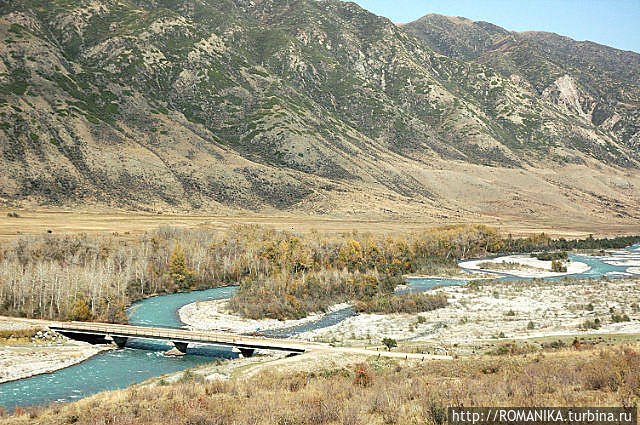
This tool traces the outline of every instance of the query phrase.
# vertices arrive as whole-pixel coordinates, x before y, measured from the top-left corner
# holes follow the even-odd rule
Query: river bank
[[[52,372],[69,367],[82,362],[102,352],[113,348],[103,345],[97,346],[86,343],[70,340],[54,333],[41,330],[43,325],[35,321],[7,318],[2,317],[0,321],[0,331],[5,331],[6,334],[25,335],[33,333],[32,337],[23,336],[0,339],[0,384]]]
[[[348,346],[379,345],[382,338],[391,338],[401,341],[427,341],[438,345],[471,343],[478,341],[506,338],[528,338],[581,333],[627,334],[640,333],[640,307],[637,302],[640,292],[640,279],[629,276],[615,279],[581,280],[576,279],[511,281],[477,280],[473,285],[436,287],[433,292],[443,293],[449,300],[448,306],[434,311],[417,314],[360,314],[346,319],[337,324],[300,333],[294,338],[319,342],[325,342]],[[298,321],[250,320],[232,314],[225,308],[226,300],[197,302],[182,307],[179,312],[180,319],[194,329],[231,330],[241,333],[249,333],[261,329],[293,326],[317,318],[317,314]],[[580,261],[570,261],[567,274],[590,270],[590,266]],[[518,259],[525,264],[537,264],[539,260],[521,256],[494,258],[502,263],[503,258]],[[553,278],[559,274],[549,272]],[[402,288],[410,288],[411,282]]]
[[[449,303],[445,308],[418,314],[361,314],[351,317],[336,325],[299,334],[295,338],[321,342],[329,342],[345,345],[378,345],[383,338],[391,338],[401,341],[424,341],[440,345],[463,344],[507,338],[529,338],[567,334],[625,334],[640,333],[640,308],[637,301],[640,296],[640,279],[628,278],[619,278],[610,280],[502,281],[479,281],[472,286],[449,286],[432,290],[447,296]]]
[[[578,261],[568,261],[562,263],[566,268],[566,272],[556,272],[552,271],[552,261],[545,261],[525,255],[511,255],[490,259],[485,259],[466,261],[459,263],[460,267],[465,269],[483,273],[504,273],[523,278],[544,278],[557,277],[585,273],[591,268],[588,264]]]
[[[282,321],[274,319],[266,319],[258,320],[248,319],[231,313],[227,307],[228,301],[227,299],[218,300],[200,301],[183,306],[178,311],[178,316],[181,322],[191,329],[198,330],[210,330],[221,331],[240,334],[256,333],[267,329],[274,330],[298,326],[315,321],[329,313],[349,307],[348,303],[338,304],[331,307],[324,313],[313,313],[302,319],[294,320],[286,320]]]
[[[68,342],[59,346],[26,345],[20,346],[0,346],[0,383],[5,383],[43,374],[51,373],[83,362],[102,352],[114,349],[109,346],[98,346],[76,342]]]

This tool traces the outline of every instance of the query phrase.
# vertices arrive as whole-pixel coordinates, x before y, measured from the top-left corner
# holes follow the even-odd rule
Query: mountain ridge
[[[530,210],[516,196],[536,206],[538,215],[559,210],[603,220],[635,218],[638,150],[637,106],[625,110],[619,103],[637,101],[633,71],[619,85],[612,84],[615,69],[600,78],[616,95],[606,96],[590,86],[597,76],[578,74],[568,58],[564,68],[541,56],[532,64],[554,70],[536,77],[531,69],[484,46],[488,56],[480,61],[468,57],[470,38],[456,27],[457,40],[432,41],[438,32],[408,24],[400,27],[349,2],[211,0],[207,1],[52,1],[21,0],[0,7],[0,118],[0,198],[15,204],[67,205],[85,203],[151,210],[288,210],[348,214],[366,213],[468,217],[502,210],[525,218]],[[571,176],[551,179],[552,200],[538,199],[529,188],[549,181],[544,170],[573,170]],[[471,184],[488,187],[484,198],[452,188],[443,189],[442,178],[463,178]],[[570,201],[572,194],[582,193],[590,209],[559,204]],[[518,39],[514,50],[522,55],[531,49]],[[577,180],[589,170],[594,170],[585,188]],[[490,37],[487,28],[472,26],[472,33]],[[508,181],[486,180],[492,169]],[[554,45],[559,41],[534,39],[531,43]],[[521,170],[527,178],[514,178]]]
[[[461,16],[457,16],[434,13],[429,13],[412,21],[404,23],[400,23],[396,22],[395,25],[401,27],[413,24],[429,18],[445,18],[451,21],[457,21],[461,23],[476,24],[492,27],[505,32],[517,34],[539,34],[560,37],[572,42],[590,44],[596,45],[601,48],[605,48],[615,50],[626,53],[631,53],[635,55],[640,55],[640,52],[633,50],[616,47],[589,39],[579,40],[567,35],[552,31],[540,30],[509,30],[500,26],[484,20],[475,20]]]
[[[448,18],[441,15],[427,15],[403,27],[407,31],[424,40],[441,53],[462,59],[471,60],[488,65],[505,75],[517,75],[523,77],[540,95],[558,79],[568,75],[572,76],[590,99],[585,98],[584,102],[598,103],[592,122],[598,126],[621,109],[615,104],[632,100],[636,105],[635,111],[623,125],[621,137],[625,142],[635,136],[635,144],[638,139],[638,129],[637,100],[640,95],[639,88],[640,54],[630,51],[624,51],[589,41],[577,41],[565,36],[547,32],[537,31],[516,32],[506,30],[489,23]],[[581,71],[582,68],[597,68],[600,73],[596,76]],[[527,57],[517,64],[506,55],[515,55],[520,58]],[[448,37],[441,37],[443,26],[448,30]],[[630,91],[630,96],[624,96],[624,90]]]

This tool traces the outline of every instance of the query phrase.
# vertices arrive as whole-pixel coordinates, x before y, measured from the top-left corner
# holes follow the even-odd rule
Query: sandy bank
[[[61,345],[33,345],[11,346],[0,346],[0,383],[17,380],[41,374],[48,373],[80,363],[101,352],[112,349],[110,346],[98,346],[77,342],[71,342]]]
[[[632,273],[620,272],[612,271],[614,272],[609,272],[605,273],[605,276],[608,277],[621,277],[619,276],[626,277],[630,277],[634,275]]]
[[[302,319],[281,321],[273,319],[254,320],[241,317],[237,315],[231,314],[227,308],[227,300],[213,300],[209,301],[201,301],[189,304],[179,309],[178,313],[180,320],[190,328],[200,330],[212,330],[236,333],[240,334],[256,332],[260,330],[285,328],[304,324],[320,318],[327,313],[320,313],[312,314]],[[329,312],[347,308],[349,304],[341,304],[331,307]]]
[[[450,280],[469,281],[481,279],[493,279],[497,276],[490,273],[485,273],[486,277],[479,273],[465,273],[464,275],[452,276],[444,276],[422,275],[403,275],[403,279],[404,278],[408,280],[415,279],[427,279],[446,280]]]
[[[36,339],[32,338],[23,340],[4,340],[0,345],[0,383],[22,379],[41,374],[48,373],[80,363],[101,352],[112,349],[112,347],[103,345],[93,345],[82,342],[70,340],[52,332],[43,331],[39,332]],[[28,329],[39,330],[45,327],[43,321],[5,317],[0,317],[0,330],[18,331]]]
[[[633,307],[640,296],[640,278],[621,278],[610,281],[565,281],[487,282],[473,288],[454,286],[440,288],[434,291],[446,294],[449,300],[448,307],[417,315],[407,314],[359,314],[336,325],[300,334],[296,338],[324,342],[336,342],[347,345],[371,345],[380,344],[383,338],[389,337],[401,341],[423,341],[441,345],[452,344],[469,344],[498,337],[521,338],[587,333],[610,334],[631,334],[640,333],[640,312]],[[584,322],[601,319],[601,327],[597,329],[583,329]],[[627,314],[631,321],[615,323],[610,308],[618,315]]]
[[[521,255],[512,255],[500,257],[493,259],[485,259],[462,262],[458,266],[471,270],[479,272],[490,272],[505,273],[524,278],[540,278],[553,277],[583,273],[591,269],[591,267],[585,263],[574,261],[564,263],[567,268],[567,272],[551,272],[551,261],[543,261],[529,256]],[[480,268],[479,265],[485,263],[493,263],[497,264],[504,263],[517,263],[520,267],[512,269],[502,268],[502,264],[500,268],[490,269]]]
[[[636,267],[640,266],[640,260],[638,259],[622,259],[624,260],[604,261],[604,263],[615,266],[620,266],[624,267],[627,266],[632,267]]]

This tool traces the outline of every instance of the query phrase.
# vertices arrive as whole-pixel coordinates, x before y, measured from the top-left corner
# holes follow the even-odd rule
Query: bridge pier
[[[241,355],[245,358],[252,357],[255,351],[255,349],[251,348],[239,348],[238,346],[238,349]]]
[[[128,337],[116,336],[111,336],[111,338],[113,341],[118,347],[119,348],[124,348],[128,340]]]
[[[177,350],[184,354],[188,353],[187,352],[187,349],[188,343],[184,342],[172,341],[173,344]]]

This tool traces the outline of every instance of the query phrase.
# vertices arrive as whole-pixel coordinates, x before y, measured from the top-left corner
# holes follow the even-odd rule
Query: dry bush
[[[430,311],[445,307],[448,304],[447,297],[443,294],[411,293],[404,293],[402,294],[378,294],[373,297],[363,300],[355,305],[358,311],[369,313],[383,313],[387,314],[394,313],[417,313]]]
[[[522,343],[512,342],[505,342],[490,351],[490,354],[495,355],[517,355],[537,352],[540,349],[533,344],[531,344],[526,342]]]
[[[372,373],[369,367],[366,363],[360,363],[355,366],[354,373],[354,384],[363,387],[367,387],[371,386],[373,382],[373,378]]]
[[[43,330],[40,328],[25,328],[23,329],[0,329],[0,339],[5,339],[14,338],[18,339],[31,338],[35,336],[38,331]]]
[[[635,350],[628,348],[620,348],[613,350],[605,350],[600,352],[599,357],[588,362],[584,366],[582,373],[584,381],[585,389],[594,390],[607,390],[615,393],[622,385],[625,385],[625,390],[634,393],[640,392],[640,387],[638,387],[638,380],[637,373],[640,368],[640,356]],[[603,367],[604,363],[608,367]]]
[[[220,394],[225,393],[229,391],[229,383],[227,380],[217,379],[212,380],[208,380],[204,386],[204,391],[206,396],[210,396],[216,394]]]

